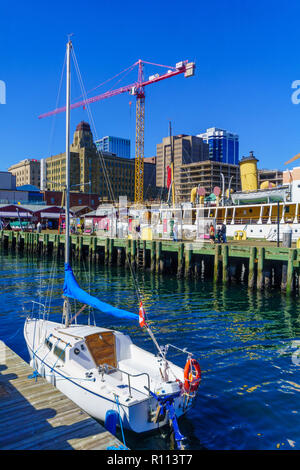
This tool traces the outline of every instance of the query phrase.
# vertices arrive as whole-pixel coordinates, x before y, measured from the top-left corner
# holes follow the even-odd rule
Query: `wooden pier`
[[[121,238],[104,238],[88,235],[70,235],[71,256],[78,259],[83,258],[89,258],[92,263],[122,266],[130,266],[136,269],[146,269],[158,273],[176,273],[178,277],[196,277],[203,279],[208,279],[225,284],[242,281],[247,284],[250,289],[256,288],[260,290],[276,287],[288,295],[299,290],[300,286],[300,249],[275,246],[275,243],[259,241],[235,241],[222,245],[203,242],[173,241],[164,239],[148,240]],[[27,254],[59,256],[63,256],[65,238],[65,234],[0,231],[0,245],[12,252]]]
[[[27,378],[33,375],[32,368],[0,340],[0,450],[105,450],[112,445],[115,449],[123,444],[96,421],[79,408],[56,388],[39,376],[35,382],[35,378]]]

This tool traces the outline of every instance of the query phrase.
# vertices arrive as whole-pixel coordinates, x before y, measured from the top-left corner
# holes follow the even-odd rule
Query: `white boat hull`
[[[76,370],[68,370],[62,365],[54,364],[49,359],[48,351],[42,345],[49,332],[43,331],[37,334],[42,324],[53,323],[33,319],[25,322],[24,334],[30,358],[30,365],[35,370],[50,383],[67,396],[82,409],[95,419],[105,422],[106,415],[108,411],[113,410],[119,413],[124,428],[138,433],[142,433],[154,430],[167,424],[168,422],[167,416],[157,422],[153,422],[153,417],[157,408],[157,400],[148,395],[144,387],[148,385],[145,377],[137,378],[136,382],[132,381],[132,387],[135,391],[136,399],[128,400],[128,387],[123,383],[124,389],[119,389],[109,384],[106,379],[103,383],[100,376],[95,373],[94,375],[95,381],[87,379],[84,375],[76,374]],[[183,396],[179,396],[174,399],[174,407],[177,418],[183,415],[192,406],[192,399],[187,407],[183,406],[186,398]],[[140,393],[136,392],[138,388],[143,391]],[[118,404],[116,398],[116,394],[118,394]],[[38,336],[33,340],[33,335]],[[34,320],[40,323],[34,324]],[[179,367],[178,371],[183,371]]]

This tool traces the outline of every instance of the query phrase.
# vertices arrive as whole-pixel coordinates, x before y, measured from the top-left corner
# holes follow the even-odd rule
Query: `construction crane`
[[[300,154],[298,154],[296,155],[286,162],[285,161],[285,165],[289,164],[293,162],[299,158],[300,158]]]
[[[131,70],[138,65],[138,77],[137,82],[112,90],[106,92],[102,94],[71,104],[71,109],[75,109],[81,107],[85,108],[86,105],[127,92],[136,97],[136,131],[135,154],[135,195],[134,200],[137,205],[143,202],[144,178],[144,138],[145,116],[145,87],[147,86],[183,73],[186,78],[194,75],[195,67],[195,63],[186,60],[178,62],[174,67],[166,66],[145,61],[140,59],[126,70]],[[148,80],[144,80],[144,64],[152,65],[167,68],[167,72],[161,75],[157,74],[150,76]],[[43,114],[38,117],[40,119],[66,111],[64,106],[51,111]]]

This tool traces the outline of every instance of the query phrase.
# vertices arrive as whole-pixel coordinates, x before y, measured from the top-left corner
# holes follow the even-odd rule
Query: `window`
[[[47,349],[51,350],[53,345],[46,337],[45,341],[45,345],[49,348]]]
[[[65,350],[62,349],[57,346],[55,346],[53,352],[57,357],[63,361],[65,361]]]

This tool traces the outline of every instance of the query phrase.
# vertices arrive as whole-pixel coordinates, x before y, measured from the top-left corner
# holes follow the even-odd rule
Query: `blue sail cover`
[[[139,317],[138,315],[128,311],[114,307],[106,303],[101,301],[97,298],[89,294],[80,288],[74,276],[71,266],[67,263],[65,263],[65,277],[63,290],[64,296],[66,296],[77,300],[85,304],[87,304],[103,312],[114,316],[119,318],[123,318],[137,321]]]

